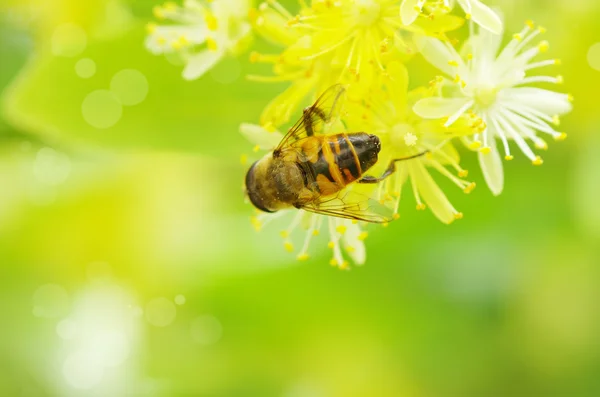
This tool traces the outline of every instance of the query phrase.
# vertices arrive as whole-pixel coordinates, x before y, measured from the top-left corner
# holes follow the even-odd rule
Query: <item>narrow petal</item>
[[[508,99],[512,102],[520,102],[532,108],[551,116],[566,114],[572,110],[572,105],[568,99],[568,95],[558,93],[548,90],[531,87],[521,87],[517,88],[504,89],[501,93],[501,99]]]
[[[258,146],[262,149],[269,150],[277,146],[281,140],[283,136],[280,132],[276,131],[271,132],[262,127],[258,125],[246,123],[242,123],[240,126],[240,131],[243,136],[251,143]]]
[[[496,34],[501,34],[503,31],[503,26],[502,21],[498,15],[490,8],[478,0],[469,0],[471,7],[471,16],[473,20],[479,25],[484,28]]]
[[[387,67],[387,71],[390,77],[388,81],[388,84],[390,88],[390,96],[396,107],[399,110],[405,109],[407,104],[407,92],[409,81],[408,71],[404,65],[398,62],[391,62]]]
[[[420,100],[414,105],[413,110],[418,116],[428,119],[437,119],[450,116],[455,114],[471,101],[469,98],[452,98],[432,97],[430,98],[425,98]]]
[[[455,220],[455,215],[457,212],[447,198],[441,189],[436,183],[426,168],[421,161],[412,161],[410,167],[411,183],[417,183],[417,188],[423,200],[438,219],[444,223],[449,224]]]
[[[183,78],[187,80],[192,80],[196,79],[200,77],[210,69],[221,59],[225,52],[219,51],[204,50],[192,56],[189,60],[183,72]]]
[[[405,26],[409,26],[418,18],[419,12],[417,9],[418,0],[403,0],[403,1],[400,7],[400,15],[402,22]]]
[[[360,265],[364,264],[366,260],[366,251],[365,246],[363,242],[360,238],[361,234],[361,230],[359,226],[350,222],[344,223],[347,228],[343,236],[344,248],[355,264]]]
[[[439,40],[427,37],[421,37],[416,40],[417,47],[418,49],[426,60],[441,71],[454,78],[457,69],[449,64],[450,61],[455,61],[462,64],[462,60],[458,53],[451,47],[447,46]]]
[[[490,138],[488,143],[491,150],[488,154],[484,154],[480,151],[478,154],[480,166],[485,180],[492,193],[497,196],[502,192],[504,184],[503,166],[501,156],[496,145],[495,139]]]

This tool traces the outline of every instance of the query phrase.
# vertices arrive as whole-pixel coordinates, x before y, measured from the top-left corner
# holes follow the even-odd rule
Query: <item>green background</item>
[[[570,135],[564,143],[551,142],[542,167],[533,167],[521,154],[505,165],[506,183],[503,195],[494,198],[485,186],[473,154],[463,151],[463,163],[479,186],[469,197],[438,178],[464,219],[449,226],[439,223],[430,212],[417,212],[408,194],[401,206],[402,219],[385,229],[371,226],[367,246],[367,265],[345,272],[329,266],[325,237],[314,242],[310,261],[298,262],[284,250],[278,225],[256,234],[248,220],[253,210],[243,199],[241,154],[252,154],[250,144],[237,132],[240,122],[256,122],[263,107],[286,85],[245,82],[245,73],[268,73],[268,68],[247,63],[247,54],[224,61],[198,81],[186,82],[180,76],[181,68],[146,52],[143,43],[153,1],[0,0],[0,90],[2,97],[0,136],[0,396],[282,396],[287,397],[364,396],[600,396],[600,148],[598,100],[600,72],[591,68],[588,49],[600,39],[600,6],[596,0],[515,0],[488,2],[502,7],[507,32],[518,32],[527,18],[546,26],[551,57],[562,58],[559,74],[565,77],[564,91],[575,95],[575,111],[563,118],[561,128]],[[143,103],[125,108],[116,126],[100,130],[87,124],[80,109],[87,93],[109,88],[112,76],[123,69],[137,69],[148,79],[149,92]],[[97,387],[83,390],[73,386],[73,372],[88,367],[64,364],[83,346],[107,346],[85,338],[103,327],[121,330],[127,347],[106,355],[124,354],[118,364],[105,369]],[[75,57],[52,56],[52,36],[57,26],[67,22],[81,26],[87,33],[87,46]],[[429,81],[436,72],[417,58],[409,66],[413,85]],[[74,70],[80,58],[92,58],[98,68],[93,78],[81,79]],[[265,52],[274,50],[258,38],[254,45]],[[177,295],[185,296],[185,304],[172,303]]]

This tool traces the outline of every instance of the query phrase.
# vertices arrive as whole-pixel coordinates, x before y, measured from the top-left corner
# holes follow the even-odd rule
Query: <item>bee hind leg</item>
[[[369,184],[373,184],[378,183],[384,180],[388,177],[395,172],[395,166],[396,162],[404,161],[409,160],[420,157],[428,153],[430,151],[425,151],[414,155],[396,159],[392,159],[388,167],[380,177],[376,177],[368,175],[363,176],[360,180],[356,181],[359,183]]]

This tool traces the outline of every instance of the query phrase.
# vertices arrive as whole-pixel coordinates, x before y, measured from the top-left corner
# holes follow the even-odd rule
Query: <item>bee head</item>
[[[245,182],[246,192],[252,204],[258,209],[265,212],[275,212],[266,208],[265,203],[261,194],[259,186],[256,182],[255,172],[258,161],[255,161],[249,169],[246,175]]]

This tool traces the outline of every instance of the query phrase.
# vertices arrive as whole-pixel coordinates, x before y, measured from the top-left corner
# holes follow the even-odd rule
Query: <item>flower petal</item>
[[[488,143],[491,149],[490,153],[484,154],[480,151],[478,155],[480,165],[485,180],[492,193],[497,196],[502,192],[504,184],[503,166],[501,156],[497,148],[495,139],[491,138]]]
[[[569,100],[567,95],[543,89],[531,87],[520,87],[516,88],[511,88],[503,90],[500,94],[502,99],[508,99],[512,102],[514,101],[523,103],[532,108],[551,116],[566,114],[572,110],[572,105]]]
[[[440,188],[429,173],[422,161],[412,161],[410,167],[411,183],[416,183],[419,193],[424,201],[438,219],[444,223],[448,224],[453,222],[456,218],[454,217],[457,212]]]
[[[458,53],[450,46],[445,45],[442,41],[427,37],[420,37],[415,40],[418,49],[426,60],[441,71],[454,78],[456,72],[456,68],[450,65],[448,61],[455,61],[461,64],[463,63],[462,59]]]
[[[360,227],[356,224],[354,224],[350,221],[345,222],[346,230],[342,238],[344,243],[344,249],[352,259],[355,264],[360,265],[364,264],[366,260],[366,251],[364,243],[359,237],[361,235],[361,231]]]
[[[486,29],[496,34],[501,34],[503,31],[503,25],[502,21],[498,15],[489,7],[482,3],[478,0],[468,0],[470,3],[471,9],[470,13],[472,18],[477,24]]]
[[[190,57],[187,64],[183,71],[183,78],[187,80],[192,80],[196,79],[200,77],[210,69],[223,57],[224,53],[223,51],[218,51],[204,50]]]
[[[403,1],[400,7],[400,15],[402,22],[405,26],[409,26],[416,20],[420,13],[417,6],[418,0],[403,0]]]
[[[413,110],[418,116],[428,119],[437,119],[453,115],[471,101],[470,98],[452,98],[433,97],[429,98],[425,98],[420,100],[414,105]]]
[[[283,137],[281,133],[277,131],[270,132],[261,126],[255,124],[243,123],[240,126],[240,131],[243,136],[252,144],[257,145],[261,148],[265,150],[269,150],[272,148],[277,146]]]

